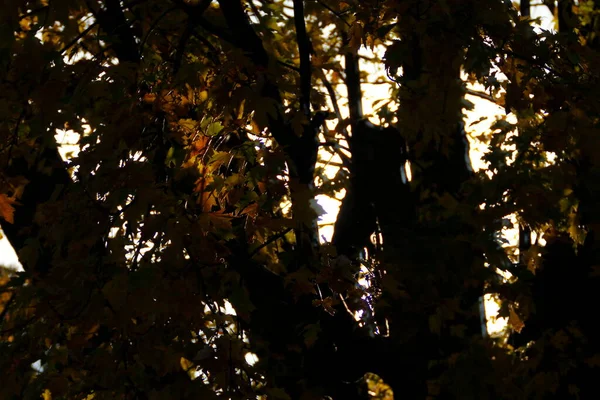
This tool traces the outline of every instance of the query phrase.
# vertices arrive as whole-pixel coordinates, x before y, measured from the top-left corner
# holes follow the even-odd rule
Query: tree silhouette
[[[24,272],[2,274],[0,319],[0,398],[191,398],[346,399],[393,398],[421,399],[590,398],[599,362],[593,308],[597,284],[597,148],[598,92],[597,5],[593,2],[543,2],[557,14],[558,33],[532,29],[527,1],[518,8],[503,0],[302,1],[181,0],[159,1],[78,0],[70,2],[8,1],[1,17],[0,220],[2,231],[17,252]],[[474,171],[469,157],[469,140],[464,122],[466,84],[484,84],[482,96],[497,103],[517,119],[500,117],[479,140],[489,145],[483,170]],[[384,64],[391,97],[372,117],[364,114],[361,84],[369,79],[360,47],[385,47]],[[331,242],[319,241],[317,195],[338,196],[344,191]],[[495,294],[502,302],[501,315],[509,317],[509,335],[489,338],[481,305],[484,293]],[[58,130],[79,136],[77,154],[61,157]],[[516,216],[520,238],[515,248],[506,248],[502,230]],[[347,90],[349,117],[340,109],[340,88]]]

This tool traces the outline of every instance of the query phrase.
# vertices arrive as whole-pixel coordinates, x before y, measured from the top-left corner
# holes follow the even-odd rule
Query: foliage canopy
[[[600,82],[599,1],[543,1],[557,17],[557,31],[533,29],[526,0],[519,5],[503,0],[290,0],[129,0],[8,0],[0,18],[0,224],[23,266],[23,272],[5,271],[0,279],[0,398],[131,399],[192,398],[344,399],[393,398],[422,399],[557,399],[594,397],[600,358],[593,308],[598,302],[600,203]],[[479,95],[504,107],[506,114],[475,140],[488,144],[484,170],[472,170],[463,113],[473,105],[465,99],[467,83],[485,87]],[[503,336],[490,338],[482,328],[481,296],[496,295],[510,326]],[[331,241],[322,243],[318,231],[318,195],[343,198]],[[361,85],[368,81],[391,82],[389,99],[381,100],[371,123],[362,110]],[[519,246],[507,247],[503,231],[513,217],[519,230]],[[59,153],[65,132],[77,137],[77,150],[62,157]],[[363,70],[368,63],[384,65],[387,77],[372,77]],[[385,47],[385,57],[366,59],[358,49]],[[347,93],[349,116],[340,107],[340,93]]]

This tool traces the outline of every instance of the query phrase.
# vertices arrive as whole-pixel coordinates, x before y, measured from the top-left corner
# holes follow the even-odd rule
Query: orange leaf
[[[510,324],[517,333],[521,332],[525,324],[524,323],[513,307],[510,307],[509,312],[509,322]]]
[[[15,210],[13,206],[12,206],[15,202],[14,198],[10,198],[5,194],[0,194],[0,215],[3,219],[12,224],[14,223],[14,212]]]

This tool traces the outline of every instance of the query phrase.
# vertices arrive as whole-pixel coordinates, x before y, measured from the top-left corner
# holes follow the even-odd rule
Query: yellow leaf
[[[198,125],[197,121],[196,121],[192,119],[179,119],[178,124],[181,128],[181,129],[187,133],[194,133],[197,131]]]
[[[15,210],[13,206],[12,206],[15,202],[14,198],[10,198],[5,194],[0,194],[0,216],[5,220],[10,223],[14,223],[14,212]]]
[[[363,376],[363,380],[367,383],[369,395],[370,395],[374,398],[385,400],[390,400],[394,399],[393,389],[380,377],[373,373],[367,373]],[[431,393],[435,392],[439,393],[439,388],[434,387],[435,383],[431,381],[427,382],[428,390]]]
[[[50,391],[49,389],[45,389],[41,396],[42,399],[45,400],[52,400],[52,396]]]
[[[519,316],[512,306],[509,309],[509,323],[517,333],[521,332],[525,324],[524,323]]]
[[[194,366],[194,363],[187,359],[183,357],[181,357],[180,360],[180,365],[183,370],[187,372],[188,371]]]

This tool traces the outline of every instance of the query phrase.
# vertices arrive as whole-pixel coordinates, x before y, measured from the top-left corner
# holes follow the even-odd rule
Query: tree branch
[[[317,3],[323,7],[328,10],[341,20],[341,21],[349,27],[352,25],[344,19],[343,16],[344,13],[340,13],[336,11],[326,4],[319,0],[317,0]]]
[[[98,22],[95,22],[85,29],[79,34],[70,42],[63,47],[60,52],[62,56],[62,54],[63,54],[69,49],[75,45],[93,29],[98,25]]]
[[[310,104],[311,82],[312,70],[310,56],[313,51],[311,43],[307,35],[304,17],[304,7],[303,0],[293,0],[294,10],[294,20],[300,58],[300,83],[301,93],[300,100],[301,110],[306,116],[310,115]]]
[[[267,239],[267,240],[251,252],[249,256],[251,258],[255,255],[261,250],[265,247],[279,239],[283,238],[286,234],[292,230],[292,228],[288,228],[283,231],[276,234]]]
[[[355,123],[359,120],[363,118],[362,103],[362,98],[359,63],[358,56],[350,49],[346,48],[344,55],[345,59],[346,84],[348,92],[348,99],[350,115],[351,120]],[[346,31],[342,33],[344,46],[346,46],[349,41]]]
[[[474,96],[487,100],[495,104],[498,104],[498,101],[492,96],[486,93],[467,88],[465,88],[465,93]]]
[[[321,70],[320,78],[328,93],[337,118],[340,123],[343,119],[339,105],[337,100],[337,96],[333,87],[331,83],[327,78],[324,71]],[[350,138],[347,130],[345,126],[342,129],[342,133],[347,141],[349,142]]]

